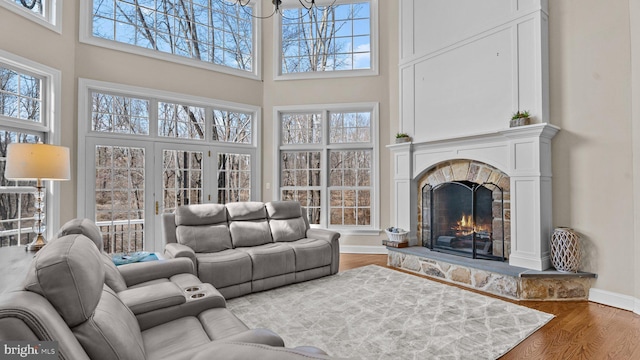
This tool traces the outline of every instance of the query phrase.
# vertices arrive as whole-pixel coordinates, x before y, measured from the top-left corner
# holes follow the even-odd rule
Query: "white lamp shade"
[[[16,143],[8,144],[7,153],[7,158],[5,170],[5,176],[7,179],[20,180],[30,180],[34,179],[49,180],[70,180],[70,165],[69,148],[65,147],[46,144]]]

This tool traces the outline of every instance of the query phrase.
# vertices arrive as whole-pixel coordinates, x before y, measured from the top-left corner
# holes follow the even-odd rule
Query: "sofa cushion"
[[[275,201],[264,204],[269,218],[269,223],[272,237],[275,242],[285,242],[298,240],[304,238],[306,234],[307,226],[302,215],[302,208],[299,202],[293,201]]]
[[[291,273],[295,272],[295,255],[293,249],[285,243],[272,243],[263,245],[237,249],[247,253],[251,258],[253,269],[252,280],[257,280],[279,275]]]
[[[227,221],[227,215],[225,205],[221,204],[196,204],[192,205],[184,205],[177,208],[175,212],[175,226],[183,225],[188,226],[206,225],[223,223]]]
[[[198,253],[205,253],[221,251],[232,248],[231,236],[226,221],[225,223],[212,225],[201,225],[197,226],[189,225],[188,226],[180,225],[176,228],[176,232],[178,243],[188,246]]]
[[[196,254],[198,265],[198,270],[199,278],[204,282],[210,283],[218,289],[233,285],[240,284],[251,281],[252,267],[251,259],[247,253],[233,249],[213,253]]]
[[[330,244],[323,240],[305,238],[297,241],[287,243],[293,250],[295,254],[295,271],[301,271],[320,267],[330,265],[332,260],[332,250]]]
[[[118,360],[124,359],[139,360],[146,359],[145,349],[138,322],[130,310],[126,307],[115,293],[108,286],[104,285],[103,293],[99,303],[90,319],[72,329],[74,334],[91,359]]]
[[[257,220],[253,221],[233,221],[229,224],[229,228],[233,245],[235,247],[249,247],[262,245],[272,242],[272,239],[269,225],[267,220]]]
[[[264,203],[260,202],[237,202],[233,203],[229,203],[225,205],[227,209],[229,222],[230,221],[262,220],[267,218],[267,215]]]
[[[27,273],[27,277],[25,281],[25,289],[40,294],[50,302],[70,327],[76,326],[90,318],[101,297],[104,283],[104,266],[95,266],[102,263],[101,256],[95,245],[86,236],[74,234],[61,237],[51,242],[38,252]]]
[[[195,317],[183,317],[151,328],[142,332],[142,337],[150,359],[171,358],[171,355],[192,352],[189,350],[201,345],[209,343],[211,340],[204,330],[199,320]]]

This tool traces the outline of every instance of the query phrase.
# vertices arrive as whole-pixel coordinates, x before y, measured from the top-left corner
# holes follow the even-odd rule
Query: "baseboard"
[[[595,288],[591,288],[589,292],[589,301],[598,303],[634,312],[635,313],[640,314],[640,299],[630,296]]]
[[[343,253],[366,254],[382,254],[386,255],[388,253],[386,247],[381,245],[377,246],[353,245],[340,245],[340,252]]]

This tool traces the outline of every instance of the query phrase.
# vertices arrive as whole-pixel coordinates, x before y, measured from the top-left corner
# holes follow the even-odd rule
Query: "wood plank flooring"
[[[501,358],[504,360],[521,359],[567,360],[571,359],[596,360],[602,359],[623,360],[640,359],[640,316],[631,312],[590,302],[562,302],[514,301],[502,299],[555,315],[556,317]],[[387,255],[341,254],[340,271],[363,266],[374,264],[386,267]],[[408,272],[402,271],[417,276],[421,276]]]

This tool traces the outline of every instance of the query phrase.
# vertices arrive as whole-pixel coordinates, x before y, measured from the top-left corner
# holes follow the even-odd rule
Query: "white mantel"
[[[416,237],[417,221],[417,181],[422,174],[437,164],[446,161],[460,159],[480,161],[496,167],[510,177],[511,199],[511,251],[508,262],[512,265],[537,270],[546,270],[551,266],[549,256],[549,241],[553,228],[552,224],[551,141],[560,128],[545,123],[500,130],[421,142],[388,145],[393,154],[394,186],[394,226],[410,229],[410,245],[419,245]]]

